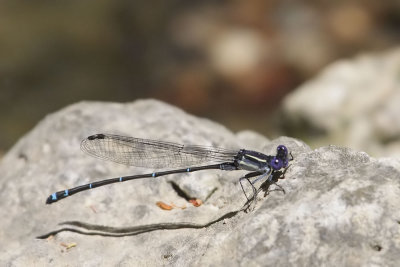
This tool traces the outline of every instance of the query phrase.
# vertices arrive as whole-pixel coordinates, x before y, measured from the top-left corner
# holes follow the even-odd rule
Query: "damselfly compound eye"
[[[287,150],[286,146],[282,145],[279,145],[277,148],[277,154],[278,154],[277,156],[281,158],[286,157],[287,157],[288,153],[288,148]]]
[[[282,160],[276,157],[273,157],[271,160],[270,164],[271,166],[274,170],[278,170],[282,168],[283,167],[283,163]]]

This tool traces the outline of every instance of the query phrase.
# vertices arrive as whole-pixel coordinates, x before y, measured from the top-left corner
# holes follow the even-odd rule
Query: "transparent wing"
[[[207,163],[232,162],[238,151],[230,150],[221,148],[192,145],[183,145],[170,142],[136,138],[109,134],[96,134],[84,139],[81,144],[81,149],[85,152],[94,157],[127,165],[141,167],[157,168],[172,167],[188,167]]]

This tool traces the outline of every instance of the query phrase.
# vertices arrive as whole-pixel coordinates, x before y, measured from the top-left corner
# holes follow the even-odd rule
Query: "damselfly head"
[[[282,167],[283,169],[284,164],[283,160],[277,157],[272,157],[272,159],[270,161],[270,166],[274,169],[272,170],[276,170],[276,171],[281,169]]]
[[[283,145],[279,145],[277,148],[277,154],[275,158],[278,158],[282,163],[282,168],[286,168],[287,167],[289,163],[289,159],[288,157],[289,153],[287,147]]]

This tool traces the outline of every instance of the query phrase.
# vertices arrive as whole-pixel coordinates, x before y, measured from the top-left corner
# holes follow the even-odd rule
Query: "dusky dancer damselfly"
[[[253,189],[253,197],[256,197],[257,191],[254,186],[255,182],[266,177],[272,183],[276,182],[276,175],[282,169],[287,170],[289,161],[294,157],[289,158],[289,152],[285,145],[279,145],[275,156],[268,155],[255,151],[243,149],[237,150],[230,150],[222,148],[193,145],[183,145],[170,142],[145,139],[108,134],[96,134],[88,137],[81,142],[81,149],[90,155],[101,159],[132,166],[143,167],[160,168],[185,167],[185,168],[113,178],[103,180],[56,192],[50,195],[46,200],[46,204],[51,204],[79,192],[114,183],[145,178],[154,178],[170,174],[192,172],[210,169],[216,169],[228,171],[239,170],[245,170],[249,172],[238,180],[247,199],[249,200],[243,187],[242,181],[247,180]],[[249,180],[253,177],[257,177],[254,181]]]

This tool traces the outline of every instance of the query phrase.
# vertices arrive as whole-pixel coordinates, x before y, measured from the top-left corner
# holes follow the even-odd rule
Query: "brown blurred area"
[[[0,151],[5,151],[47,114],[79,100],[94,100],[127,102],[140,98],[156,98],[178,106],[191,113],[213,119],[222,123],[233,130],[249,128],[270,136],[275,135],[274,118],[283,97],[302,83],[315,75],[326,65],[340,58],[350,57],[364,51],[379,51],[392,47],[400,40],[400,2],[395,0],[379,1],[263,1],[257,0],[241,1],[110,1],[1,1],[0,9]]]

